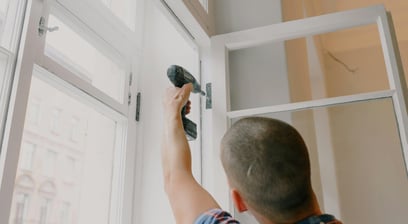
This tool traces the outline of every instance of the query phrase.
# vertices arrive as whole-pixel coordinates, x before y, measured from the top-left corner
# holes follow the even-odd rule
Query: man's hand
[[[193,85],[190,83],[185,85],[181,88],[174,87],[170,87],[167,89],[165,94],[163,98],[163,104],[165,115],[165,119],[172,118],[177,117],[175,116],[181,115],[181,111],[183,107],[183,106],[187,104],[188,108],[187,113],[190,113],[189,108],[191,103],[188,101],[190,94],[191,90],[193,89]]]
[[[214,208],[219,208],[219,206],[208,192],[201,187],[193,177],[191,169],[191,152],[183,128],[181,116],[181,111],[184,105],[187,105],[187,114],[190,110],[189,96],[193,87],[192,84],[185,84],[182,88],[172,87],[168,88],[163,98],[164,116],[164,128],[162,144],[162,161],[165,189],[175,217],[178,224],[192,224],[199,215],[207,210]]]

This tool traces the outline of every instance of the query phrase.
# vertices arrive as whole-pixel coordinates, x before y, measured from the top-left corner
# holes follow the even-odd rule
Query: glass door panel
[[[306,101],[386,90],[390,90],[380,38],[377,25],[373,24],[344,30],[289,40],[263,44],[252,47],[229,51],[228,57],[229,61],[229,78],[231,111],[237,110]]]
[[[213,97],[213,146],[218,147],[222,137],[231,122],[231,118],[259,115],[272,116],[289,122],[298,128],[308,143],[311,153],[314,188],[324,211],[335,215],[346,223],[370,223],[401,222],[407,218],[402,208],[407,207],[408,198],[406,177],[408,152],[407,130],[408,120],[406,109],[406,88],[391,18],[383,6],[374,6],[366,8],[335,13],[286,22],[212,37],[213,63]],[[218,188],[223,194],[227,194],[229,188],[223,185]],[[384,210],[391,211],[384,216]]]
[[[76,224],[99,223],[109,223],[111,207],[120,207],[112,198],[117,198],[121,191],[120,181],[114,181],[117,174],[117,167],[121,167],[117,162],[122,155],[121,146],[117,144],[124,136],[119,130],[123,128],[123,121],[117,117],[111,116],[103,109],[96,107],[97,103],[79,99],[75,91],[70,92],[44,77],[53,75],[41,69],[36,68],[32,79],[25,125],[23,133],[22,146],[16,178],[10,220],[9,224],[15,224],[19,219],[23,223],[65,223]],[[21,195],[26,195],[30,200],[21,200]]]
[[[334,213],[345,223],[366,223],[379,224],[386,223],[390,220],[396,223],[402,223],[408,219],[408,215],[405,210],[408,206],[408,184],[406,180],[406,175],[402,149],[393,106],[392,99],[387,98],[376,100],[345,104],[326,107],[275,113],[255,115],[283,120],[293,126],[300,132],[308,146],[312,169],[312,183],[320,205],[325,212]],[[232,124],[239,119],[234,118]],[[244,216],[241,221],[249,218]]]

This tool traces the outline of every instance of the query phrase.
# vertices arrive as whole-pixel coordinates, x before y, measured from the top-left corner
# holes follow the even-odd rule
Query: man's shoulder
[[[299,224],[322,224],[320,223],[329,224],[342,224],[342,222],[341,222],[334,217],[333,215],[327,214],[320,214],[322,215],[317,215],[309,217],[299,222],[296,223]]]
[[[203,213],[198,217],[194,223],[195,224],[239,224],[239,222],[232,217],[228,212],[221,209],[212,209]]]

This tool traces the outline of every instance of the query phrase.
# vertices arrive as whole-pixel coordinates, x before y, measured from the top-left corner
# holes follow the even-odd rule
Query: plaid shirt
[[[233,219],[231,215],[227,212],[220,209],[212,209],[200,215],[196,221],[195,220],[194,224],[240,224],[237,220]],[[334,218],[334,216],[326,214],[322,214],[324,215],[313,216],[303,220],[297,223],[298,224],[342,224],[342,223]]]

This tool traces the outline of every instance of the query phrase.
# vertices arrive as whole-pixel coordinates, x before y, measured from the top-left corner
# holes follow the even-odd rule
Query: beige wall
[[[408,206],[408,187],[402,153],[400,144],[391,101],[389,100],[333,108],[329,109],[335,157],[337,165],[337,173],[340,201],[344,223],[385,223],[391,220],[396,223],[403,223],[408,217],[406,210]],[[334,53],[346,63],[359,69],[353,73],[346,70],[340,65],[327,56],[325,58],[327,85],[327,93],[331,96],[345,95],[380,90],[389,88],[386,76],[385,65],[380,46],[375,46]]]
[[[363,103],[341,105],[327,108],[329,136],[325,136],[318,132],[320,118],[306,113],[294,113],[292,117],[311,148],[311,159],[313,163],[313,153],[319,153],[323,149],[318,149],[313,152],[314,142],[318,142],[322,138],[330,137],[333,154],[333,161],[338,191],[338,203],[342,221],[346,223],[387,223],[391,221],[395,223],[403,223],[408,217],[406,210],[408,206],[408,183],[391,100],[383,100]],[[324,91],[328,97],[333,97],[388,89],[389,87],[377,26],[373,25],[345,31],[332,33],[315,37],[315,46],[318,51],[319,62],[313,62],[307,52],[312,50],[305,40],[299,39],[286,42],[286,54],[288,65],[288,74],[290,86],[291,101],[296,102],[317,98],[313,93],[316,79],[310,69],[314,67],[320,66],[324,77],[321,81],[324,85]],[[305,1],[305,6],[294,0],[283,1],[283,15],[285,21],[307,17],[307,15],[315,15],[369,5],[369,1],[355,1],[355,6],[348,1]],[[405,17],[401,16],[403,8],[399,9],[388,2],[384,2],[389,9],[396,12],[395,20],[403,67],[408,69],[408,43],[405,39],[405,30],[401,25]],[[323,193],[328,183],[321,179]],[[325,168],[320,159],[321,176]],[[353,73],[346,68],[356,69]],[[314,182],[319,178],[313,177]],[[307,126],[305,120],[310,121]]]
[[[346,223],[370,223],[374,224],[387,223],[403,223],[408,217],[406,210],[408,206],[408,187],[401,149],[392,108],[391,100],[373,101],[367,103],[342,106],[330,109],[331,127],[337,171],[337,176],[342,219]]]

